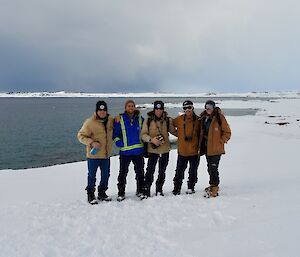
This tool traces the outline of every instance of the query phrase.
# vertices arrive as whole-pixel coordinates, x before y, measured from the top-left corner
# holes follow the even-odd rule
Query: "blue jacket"
[[[141,115],[137,110],[133,117],[132,122],[130,118],[127,113],[120,114],[120,122],[114,122],[113,138],[116,144],[116,146],[120,148],[120,155],[139,155],[144,153],[144,144],[141,138],[141,134],[142,126],[144,119]]]

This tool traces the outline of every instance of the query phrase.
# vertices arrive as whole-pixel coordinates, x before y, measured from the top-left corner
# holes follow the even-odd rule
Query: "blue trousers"
[[[101,177],[99,185],[99,188],[103,190],[107,190],[108,186],[108,182],[110,174],[110,159],[108,158],[106,159],[87,159],[88,168],[88,172],[87,185],[86,189],[94,189],[96,184],[96,175],[98,167],[100,168],[101,172]]]

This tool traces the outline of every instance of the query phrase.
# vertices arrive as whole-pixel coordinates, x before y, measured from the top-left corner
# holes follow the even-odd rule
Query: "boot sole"
[[[109,202],[113,200],[111,199],[100,199],[98,198],[99,201],[104,202]]]
[[[205,195],[204,193],[204,197],[207,198],[214,198],[220,195],[218,193],[215,195],[211,195],[207,192]]]
[[[97,200],[93,200],[89,202],[88,203],[92,205],[97,205],[98,203],[98,201]]]

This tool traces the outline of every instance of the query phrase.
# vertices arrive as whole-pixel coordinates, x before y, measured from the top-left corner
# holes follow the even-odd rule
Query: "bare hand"
[[[93,148],[99,149],[101,146],[99,142],[94,141],[91,145],[92,149]]]
[[[151,143],[152,143],[157,146],[159,146],[163,143],[155,137],[153,138],[151,138]]]

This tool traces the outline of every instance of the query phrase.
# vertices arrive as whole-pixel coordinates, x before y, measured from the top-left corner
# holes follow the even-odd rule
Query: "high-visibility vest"
[[[141,130],[140,133],[139,137],[140,139],[140,143],[128,146],[128,144],[126,130],[123,117],[122,114],[120,118],[120,123],[121,127],[123,140],[124,146],[119,149],[122,151],[126,151],[138,148],[143,148],[144,146],[143,142],[142,141],[141,134]],[[142,128],[142,118],[140,114],[139,116],[139,125],[140,131]]]

